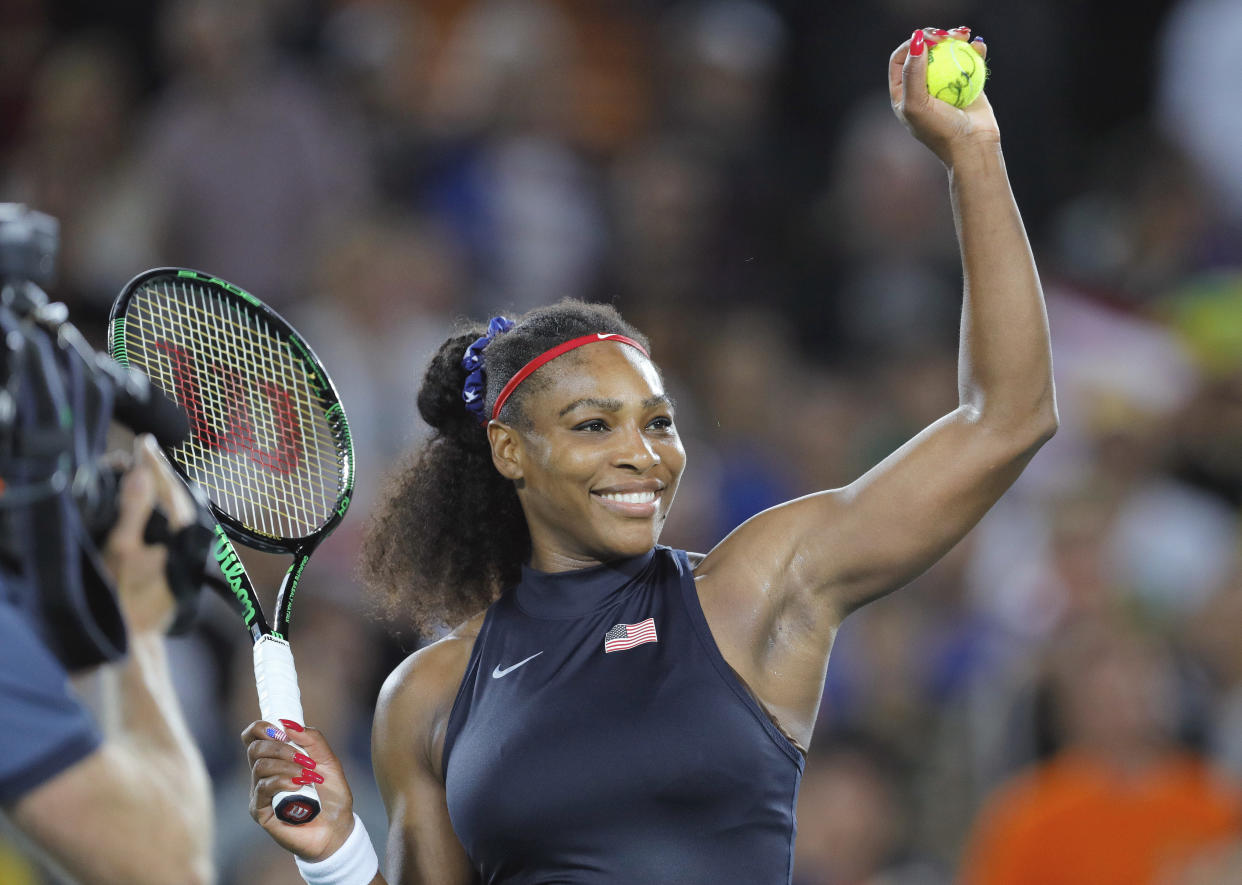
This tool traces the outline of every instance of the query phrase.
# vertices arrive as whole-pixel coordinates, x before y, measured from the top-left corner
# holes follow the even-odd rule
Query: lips
[[[600,497],[606,500],[622,503],[629,503],[640,504],[651,503],[655,501],[658,493],[654,491],[639,491],[641,492],[623,493],[595,493]]]
[[[663,485],[657,482],[635,482],[592,491],[591,495],[607,509],[619,515],[630,517],[647,518],[656,514],[659,497],[663,490]]]

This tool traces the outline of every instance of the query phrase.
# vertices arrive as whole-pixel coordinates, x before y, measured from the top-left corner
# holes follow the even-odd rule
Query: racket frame
[[[125,314],[135,294],[151,280],[162,277],[211,287],[238,303],[243,311],[258,314],[268,325],[269,330],[288,345],[314,380],[314,392],[337,439],[344,480],[328,517],[313,533],[298,537],[280,537],[247,527],[209,499],[212,514],[230,539],[262,552],[291,555],[295,560],[284,576],[276,597],[274,621],[269,626],[254,588],[243,567],[238,575],[225,574],[231,589],[246,613],[252,637],[268,633],[287,639],[293,599],[305,564],[321,540],[331,533],[345,516],[353,492],[355,463],[350,431],[338,393],[311,347],[280,314],[246,291],[220,278],[192,269],[161,266],[141,273],[128,282],[114,303],[108,319],[108,349],[116,361],[128,367],[130,361],[126,347]],[[221,550],[219,535],[213,553],[222,567],[233,558],[241,562],[232,544]],[[186,482],[195,481],[167,449],[173,467]]]

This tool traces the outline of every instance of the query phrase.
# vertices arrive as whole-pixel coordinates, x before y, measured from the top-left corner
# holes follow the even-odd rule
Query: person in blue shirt
[[[104,554],[127,630],[128,652],[124,660],[101,667],[100,676],[109,682],[98,722],[71,691],[66,670],[42,642],[24,607],[18,604],[19,575],[0,575],[0,805],[13,824],[55,864],[81,882],[123,885],[189,885],[213,881],[211,842],[213,812],[210,784],[202,757],[181,714],[167,664],[163,638],[176,610],[165,576],[166,547],[143,543],[144,528],[154,507],[160,506],[174,531],[194,520],[194,506],[187,492],[160,455],[151,436],[136,439],[133,463],[121,483],[118,521],[106,540]]]
[[[436,432],[395,488],[363,554],[368,575],[425,618],[466,621],[398,666],[382,690],[374,726],[374,770],[390,814],[386,880],[350,807],[348,786],[325,738],[310,727],[297,737],[307,756],[264,736],[269,723],[256,722],[243,733],[252,767],[252,816],[295,855],[308,881],[319,883],[685,883],[754,885],[791,881],[796,793],[836,630],[848,613],[906,583],[950,549],[1003,493],[1057,426],[1046,316],[1039,279],[1006,174],[997,123],[985,96],[963,110],[930,98],[924,85],[927,44],[969,34],[919,30],[892,54],[888,79],[895,113],[946,165],[961,247],[965,285],[957,406],[851,485],[787,502],[752,517],[702,557],[661,547],[658,540],[686,463],[670,400],[643,337],[608,307],[567,302],[533,311],[515,323],[499,318],[447,341],[431,363],[419,394],[419,410]],[[325,809],[314,822],[295,829],[272,819],[271,795],[307,779],[318,782]]]

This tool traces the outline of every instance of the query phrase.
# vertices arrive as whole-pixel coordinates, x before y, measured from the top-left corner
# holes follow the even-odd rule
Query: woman
[[[437,431],[385,520],[411,516],[371,539],[372,573],[421,585],[443,613],[468,604],[478,612],[443,639],[411,656],[388,678],[377,708],[373,745],[376,776],[390,813],[389,868],[402,883],[537,882],[787,883],[791,876],[794,799],[836,629],[849,612],[911,580],[955,544],[1008,487],[1056,426],[1047,326],[1039,281],[1002,161],[997,125],[985,96],[963,111],[931,98],[924,87],[927,41],[969,38],[967,29],[917,32],[890,57],[889,86],[895,113],[947,165],[963,260],[965,284],[958,406],[850,486],[797,499],[753,517],[703,557],[655,546],[686,461],[663,384],[640,335],[606,307],[564,304],[536,311],[507,331],[503,323],[448,341],[433,361],[419,396],[420,410]],[[310,882],[380,882],[361,825],[352,824],[349,791],[327,744],[312,728],[294,736],[317,765],[270,737],[274,724],[257,722],[244,733],[253,770],[252,816],[298,857]],[[270,798],[293,779],[318,781],[325,811],[299,829],[272,820]],[[420,494],[445,506],[419,507]]]

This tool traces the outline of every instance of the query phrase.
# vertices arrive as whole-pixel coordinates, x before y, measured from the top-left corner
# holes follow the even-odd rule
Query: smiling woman
[[[685,464],[685,455],[673,424],[671,402],[663,390],[662,379],[644,350],[633,339],[594,335],[578,340],[582,349],[568,352],[546,366],[546,386],[527,395],[524,414],[526,427],[495,421],[487,427],[494,463],[501,475],[515,483],[532,538],[531,567],[557,573],[647,552],[657,541]]]
[[[372,743],[375,774],[389,812],[389,880],[380,875],[339,766],[323,736],[310,727],[298,739],[311,758],[292,759],[286,744],[263,737],[271,723],[255,722],[244,733],[252,766],[252,813],[277,842],[297,854],[307,880],[317,885],[518,883],[771,885],[792,881],[795,800],[837,628],[851,611],[905,584],[955,545],[1006,489],[1057,426],[1047,325],[1039,279],[1005,172],[997,124],[985,94],[963,110],[933,99],[926,90],[926,45],[969,33],[926,30],[900,45],[889,59],[889,92],[898,118],[945,164],[961,248],[964,283],[958,405],[852,484],[799,498],[753,516],[702,557],[657,544],[686,462],[663,381],[642,336],[608,307],[563,302],[511,321],[500,317],[446,341],[431,363],[417,401],[435,434],[395,483],[364,550],[366,575],[396,605],[433,627],[463,619],[447,636],[413,654],[390,675],[378,701]],[[263,812],[271,795],[308,765],[321,775],[321,816],[299,829],[282,825]]]
[[[502,587],[515,583],[532,553],[529,525],[519,502],[518,484],[495,466],[485,418],[498,411],[509,431],[503,442],[516,444],[518,431],[527,431],[532,443],[547,438],[533,433],[547,415],[532,411],[528,404],[545,393],[555,380],[574,380],[587,350],[627,350],[648,365],[653,383],[664,389],[655,368],[635,347],[614,343],[566,352],[541,371],[532,372],[506,393],[509,382],[541,355],[584,335],[617,335],[646,349],[648,340],[609,306],[567,301],[528,313],[516,326],[487,338],[487,326],[471,326],[445,341],[430,363],[418,395],[418,411],[435,433],[405,468],[393,476],[384,505],[371,523],[360,558],[363,577],[396,621],[413,622],[425,633],[439,632],[482,610],[498,596]],[[588,407],[599,408],[600,392],[583,377],[585,386],[558,406],[552,420],[558,429],[571,420],[579,437],[598,432],[612,415],[603,411],[587,416]],[[471,383],[473,372],[463,366],[463,355],[482,339],[487,339],[481,388]],[[652,420],[672,421],[668,403]],[[671,489],[664,497],[664,513],[673,498]]]

